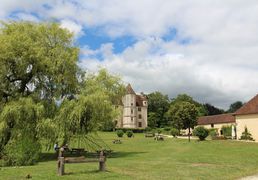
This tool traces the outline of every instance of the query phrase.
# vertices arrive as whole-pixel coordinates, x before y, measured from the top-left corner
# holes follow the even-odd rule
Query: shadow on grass
[[[108,158],[117,158],[130,157],[140,154],[147,153],[145,152],[112,152],[109,156],[108,154]]]
[[[107,158],[118,158],[131,157],[140,154],[147,153],[145,152],[113,152],[109,154],[108,153]],[[54,152],[43,152],[45,153],[41,153],[39,162],[56,161],[58,156],[58,154]],[[75,154],[65,153],[64,157],[73,157],[84,156],[90,158],[97,158],[98,156],[98,154],[96,153],[92,153],[87,152],[80,154],[81,155]]]
[[[39,162],[43,162],[57,160],[58,155],[56,154],[58,153],[52,152],[43,152],[45,153],[41,153],[40,156]]]

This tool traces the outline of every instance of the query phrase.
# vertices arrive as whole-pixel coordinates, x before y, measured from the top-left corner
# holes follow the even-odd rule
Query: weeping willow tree
[[[41,148],[42,143],[48,145],[48,149],[56,137],[56,125],[53,120],[56,115],[57,108],[55,100],[77,92],[78,86],[78,69],[77,64],[79,53],[79,49],[73,45],[73,34],[67,30],[63,29],[57,23],[42,23],[20,22],[5,22],[0,25],[0,120],[0,158],[2,157],[6,160],[7,164],[16,165],[33,164]]]
[[[68,143],[72,137],[76,136],[79,140],[88,134],[97,130],[98,130],[106,124],[113,121],[115,119],[120,115],[120,110],[116,106],[120,100],[125,91],[125,88],[119,76],[109,74],[105,69],[100,69],[98,74],[87,74],[85,80],[82,85],[80,93],[77,97],[69,101],[68,99],[63,102],[60,108],[58,115],[55,120],[58,125],[59,133],[59,137],[62,141],[63,144]],[[80,141],[79,141],[78,146],[80,146]]]
[[[37,125],[42,116],[44,107],[40,104],[36,103],[30,98],[20,98],[19,100],[10,102],[5,105],[1,114],[0,115],[0,136],[2,137],[0,141],[1,149],[3,158],[7,165],[22,165],[33,164],[38,160],[40,151],[40,145],[38,141],[37,132]]]
[[[48,151],[57,138],[61,138],[63,142],[69,141],[72,136],[82,136],[98,129],[108,123],[118,116],[119,112],[115,107],[119,102],[124,91],[124,87],[119,77],[109,74],[106,70],[102,69],[96,74],[87,73],[84,79],[80,70],[77,65],[79,54],[79,49],[74,45],[73,34],[54,23],[9,22],[0,25],[0,134],[0,158],[4,158],[5,162],[10,165],[23,165],[32,164],[37,161],[40,150],[43,144]],[[57,99],[64,99],[59,108],[57,105]]]

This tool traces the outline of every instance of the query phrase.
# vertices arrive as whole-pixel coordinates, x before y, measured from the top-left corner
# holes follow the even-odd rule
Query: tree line
[[[180,94],[176,97],[171,99],[166,95],[160,92],[156,91],[147,95],[148,99],[148,126],[152,128],[160,128],[170,126],[179,129],[184,129],[187,127],[183,125],[182,116],[191,116],[193,120],[198,118],[196,117],[214,115],[226,113],[234,113],[238,109],[244,105],[241,101],[237,101],[231,104],[228,110],[221,109],[214,106],[208,103],[202,104],[195,100],[190,96],[186,94]],[[193,124],[196,125],[196,120],[194,120]]]

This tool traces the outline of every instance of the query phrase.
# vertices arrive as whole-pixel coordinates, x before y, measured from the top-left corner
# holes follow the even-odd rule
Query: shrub
[[[159,134],[163,133],[162,132],[162,131],[159,127],[157,130],[158,135]]]
[[[174,137],[178,136],[180,132],[178,129],[174,128],[172,128],[170,132],[170,134]]]
[[[145,131],[145,129],[143,128],[116,128],[116,130],[121,130],[125,133],[130,130],[134,132],[132,133],[144,133]]]
[[[247,127],[245,127],[245,129],[240,138],[240,140],[252,140],[253,142],[254,138],[253,140],[252,136],[250,132],[249,133]]]
[[[39,143],[35,141],[31,140],[33,139],[31,138],[26,137],[18,140],[12,140],[6,145],[4,149],[3,156],[4,165],[9,166],[15,166],[32,165],[39,161],[41,148]]]
[[[205,139],[209,134],[209,130],[201,126],[200,126],[196,128],[195,128],[193,132],[194,135],[198,137],[200,141],[206,140]]]
[[[231,137],[232,135],[232,126],[222,126],[222,128],[221,129],[224,137]]]
[[[116,132],[118,137],[123,137],[124,133],[124,131],[122,130],[117,130]]]
[[[133,136],[133,131],[130,130],[126,132],[127,137],[130,138]]]
[[[164,127],[165,132],[166,131],[170,131],[172,129],[169,127]]]
[[[151,127],[146,127],[145,130],[145,132],[149,132],[153,130],[152,129]]]
[[[210,135],[212,139],[216,139],[218,136],[217,129],[215,129],[213,128],[209,130],[209,135]]]

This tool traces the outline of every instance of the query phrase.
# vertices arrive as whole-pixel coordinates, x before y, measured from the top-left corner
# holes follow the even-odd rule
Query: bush
[[[221,129],[224,137],[231,137],[232,135],[232,126],[222,126],[222,128]]]
[[[162,133],[162,129],[158,128],[157,131],[158,134],[161,134]]]
[[[178,136],[180,133],[180,131],[178,129],[174,128],[172,128],[170,132],[170,134],[174,137]]]
[[[193,132],[194,135],[198,137],[200,141],[206,140],[205,139],[209,134],[209,130],[201,126],[200,126],[196,128],[195,128]]]
[[[249,133],[247,127],[245,127],[245,129],[240,138],[240,140],[250,140],[254,141],[254,138],[253,140],[252,136],[250,132]]]
[[[121,130],[125,133],[130,130],[134,132],[132,133],[144,133],[145,131],[145,129],[143,128],[116,128],[116,130]]]
[[[116,132],[118,137],[123,137],[124,133],[124,131],[122,130],[117,130]]]
[[[31,140],[33,138],[26,138],[28,137],[17,140],[12,140],[6,145],[4,149],[3,156],[4,165],[9,166],[17,166],[32,165],[39,161],[40,156],[41,148],[40,144],[38,142]]]
[[[146,127],[145,130],[145,132],[149,132],[153,130],[152,129],[151,127]]]
[[[170,131],[172,129],[169,127],[164,127],[164,131]]]
[[[126,132],[128,138],[131,138],[133,135],[133,131],[130,130]]]
[[[209,135],[210,135],[212,139],[216,139],[218,136],[217,129],[215,129],[213,128],[209,130]]]

